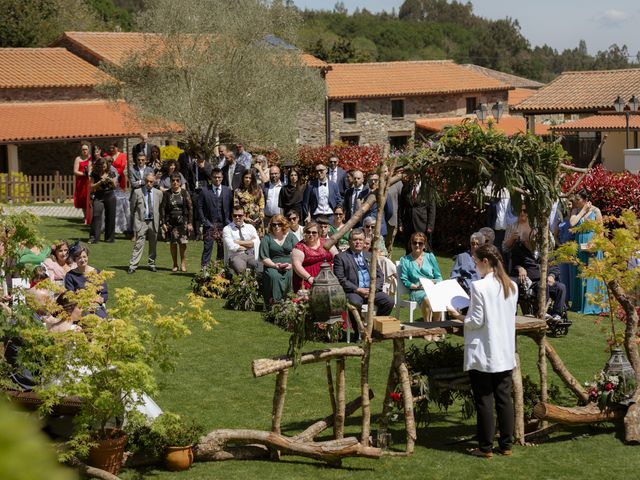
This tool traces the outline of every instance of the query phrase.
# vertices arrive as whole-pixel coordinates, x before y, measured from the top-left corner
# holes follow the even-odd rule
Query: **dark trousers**
[[[377,310],[377,316],[387,316],[391,314],[394,306],[394,300],[387,294],[381,291],[378,291],[375,296],[374,304]],[[350,293],[346,295],[348,302],[356,307],[360,312],[361,306],[368,300],[357,293]],[[358,326],[353,320],[351,323],[354,331],[358,333]]]
[[[203,237],[203,245],[204,243],[203,252],[201,258],[201,266],[204,267],[208,266],[211,260],[213,249],[214,242],[217,243],[217,260],[223,260],[224,256],[224,249],[222,239],[214,240],[212,233],[213,231],[213,227],[205,227]],[[219,227],[220,233],[222,230],[222,224]]]
[[[99,240],[102,229],[102,216],[104,213],[105,221],[105,241],[113,241],[115,238],[116,202],[116,198],[114,192],[112,191],[96,195],[93,201],[93,208],[90,237],[95,241]]]
[[[567,295],[566,286],[562,283],[558,281],[552,286],[547,288],[547,298],[553,300],[549,314],[553,315],[558,315],[562,316],[563,312],[567,309]]]
[[[194,212],[193,219],[193,234],[195,239],[198,240],[200,235],[200,231],[201,223],[199,216],[197,213],[196,207],[199,194],[200,196],[200,191],[192,191],[190,193]],[[203,234],[204,238],[204,231]]]
[[[514,420],[514,411],[512,399],[512,370],[496,373],[488,373],[470,369],[469,373],[477,416],[477,436],[480,450],[487,452],[492,450],[495,433],[495,422],[493,413],[495,400],[495,406],[500,434],[499,445],[502,450],[511,450],[513,442]]]

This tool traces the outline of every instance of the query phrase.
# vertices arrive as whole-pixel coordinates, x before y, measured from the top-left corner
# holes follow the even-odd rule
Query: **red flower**
[[[607,392],[614,390],[615,387],[614,387],[613,383],[609,382],[605,384],[604,387]]]
[[[301,299],[300,297],[295,297],[297,298],[293,298],[292,301],[292,302],[297,304],[300,303]]]
[[[389,394],[390,398],[395,402],[399,402],[401,399],[401,394],[396,392],[393,392]]]

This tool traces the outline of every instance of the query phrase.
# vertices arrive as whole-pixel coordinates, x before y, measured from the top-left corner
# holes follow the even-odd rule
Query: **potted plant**
[[[166,412],[161,415],[152,423],[150,433],[151,441],[158,453],[163,457],[165,466],[169,471],[180,471],[188,469],[193,462],[193,447],[204,432],[203,427],[192,420],[190,421],[185,420],[176,414]]]

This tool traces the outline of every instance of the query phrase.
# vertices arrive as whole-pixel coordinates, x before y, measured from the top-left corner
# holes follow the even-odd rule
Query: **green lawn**
[[[298,457],[287,456],[279,463],[264,461],[237,461],[196,464],[188,473],[170,473],[160,469],[141,472],[125,471],[121,474],[124,479],[146,478],[165,479],[243,479],[248,478],[275,479],[333,479],[344,478],[370,480],[374,478],[535,478],[564,479],[606,474],[610,477],[625,475],[640,470],[640,449],[623,445],[621,433],[610,426],[567,428],[554,435],[551,441],[535,447],[516,448],[512,458],[477,459],[466,455],[466,449],[473,446],[474,422],[462,420],[455,405],[448,413],[434,412],[430,425],[419,429],[415,452],[412,458],[383,458],[379,460],[346,459],[341,469],[328,468],[324,464]],[[160,376],[162,390],[156,399],[162,408],[195,417],[208,428],[248,428],[268,430],[270,426],[274,376],[253,379],[250,366],[253,359],[286,353],[289,335],[272,325],[263,322],[259,313],[230,312],[222,309],[222,302],[209,300],[208,304],[220,324],[210,332],[197,331],[181,344],[181,355],[175,373]],[[116,243],[91,246],[90,262],[93,266],[117,272],[109,284],[111,295],[118,287],[130,286],[143,293],[154,293],[161,304],[172,305],[187,294],[192,273],[172,274],[168,246],[159,245],[158,273],[152,273],[141,267],[133,276],[126,273],[132,242],[119,238]],[[302,366],[290,375],[283,422],[284,434],[293,434],[330,412],[323,364]],[[588,380],[602,367],[608,356],[605,350],[605,336],[591,318],[573,315],[574,324],[565,338],[551,339],[570,371],[581,381]],[[376,395],[371,407],[374,413],[381,412],[381,397],[384,393],[391,344],[374,344],[370,383]],[[47,239],[87,239],[88,228],[75,220],[44,218],[41,230]],[[535,344],[527,338],[520,338],[519,343],[524,373],[537,373]],[[348,401],[359,395],[359,363],[353,359],[347,364]],[[189,272],[198,269],[202,243],[191,243],[189,247]],[[348,420],[347,434],[358,435],[360,418],[358,413]],[[397,424],[393,433],[394,448],[403,448],[404,430]],[[448,276],[452,263],[450,259],[439,258],[444,277]],[[305,349],[311,350],[322,345],[309,344]],[[560,381],[552,375],[552,382],[560,385]]]

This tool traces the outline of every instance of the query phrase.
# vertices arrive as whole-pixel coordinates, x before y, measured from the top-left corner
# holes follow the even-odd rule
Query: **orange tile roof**
[[[626,128],[626,120],[624,115],[594,115],[577,120],[550,127],[552,131],[559,132],[588,131],[624,131]],[[635,114],[630,116],[629,126],[631,130],[640,130],[640,115]]]
[[[302,55],[302,59],[305,64],[310,67],[315,67],[319,68],[328,67],[328,64],[322,60],[312,55],[307,53],[303,53]]]
[[[543,83],[539,82],[515,75],[499,71],[473,64],[464,64],[463,66],[496,79],[507,85],[517,88],[537,89],[545,85]]]
[[[333,99],[422,95],[444,94],[507,90],[511,88],[497,80],[464,67],[448,61],[415,61],[339,64],[330,64],[331,70],[327,73],[326,80],[329,97]]]
[[[578,72],[564,72],[550,83],[511,110],[516,111],[538,113],[554,113],[609,110],[614,110],[613,104],[618,95],[628,100],[632,95],[640,95],[640,69],[624,69],[622,70],[588,71]]]
[[[478,123],[477,119],[473,117],[449,117],[447,118],[431,118],[419,119],[415,121],[416,128],[430,132],[435,133],[439,132],[448,126],[455,126],[460,124],[465,120]],[[526,133],[526,121],[524,117],[516,116],[510,116],[506,115],[501,118],[499,123],[492,123],[492,128],[508,135],[513,135],[517,133]],[[536,135],[549,135],[549,128],[547,125],[536,123]],[[482,128],[489,128],[489,121],[481,124]]]
[[[0,88],[36,88],[59,87],[93,87],[107,76],[94,66],[63,48],[0,48],[0,64],[2,71],[0,78]]]
[[[510,90],[508,96],[508,103],[510,108],[520,103],[531,96],[536,93],[537,90],[525,88],[515,88],[514,90]]]
[[[94,137],[121,137],[138,135],[142,130],[151,133],[165,133],[166,129],[143,126],[131,117],[131,109],[124,102],[112,103],[102,100],[90,100],[88,101],[28,102],[0,103],[0,142],[5,143],[35,141],[80,139]]]

